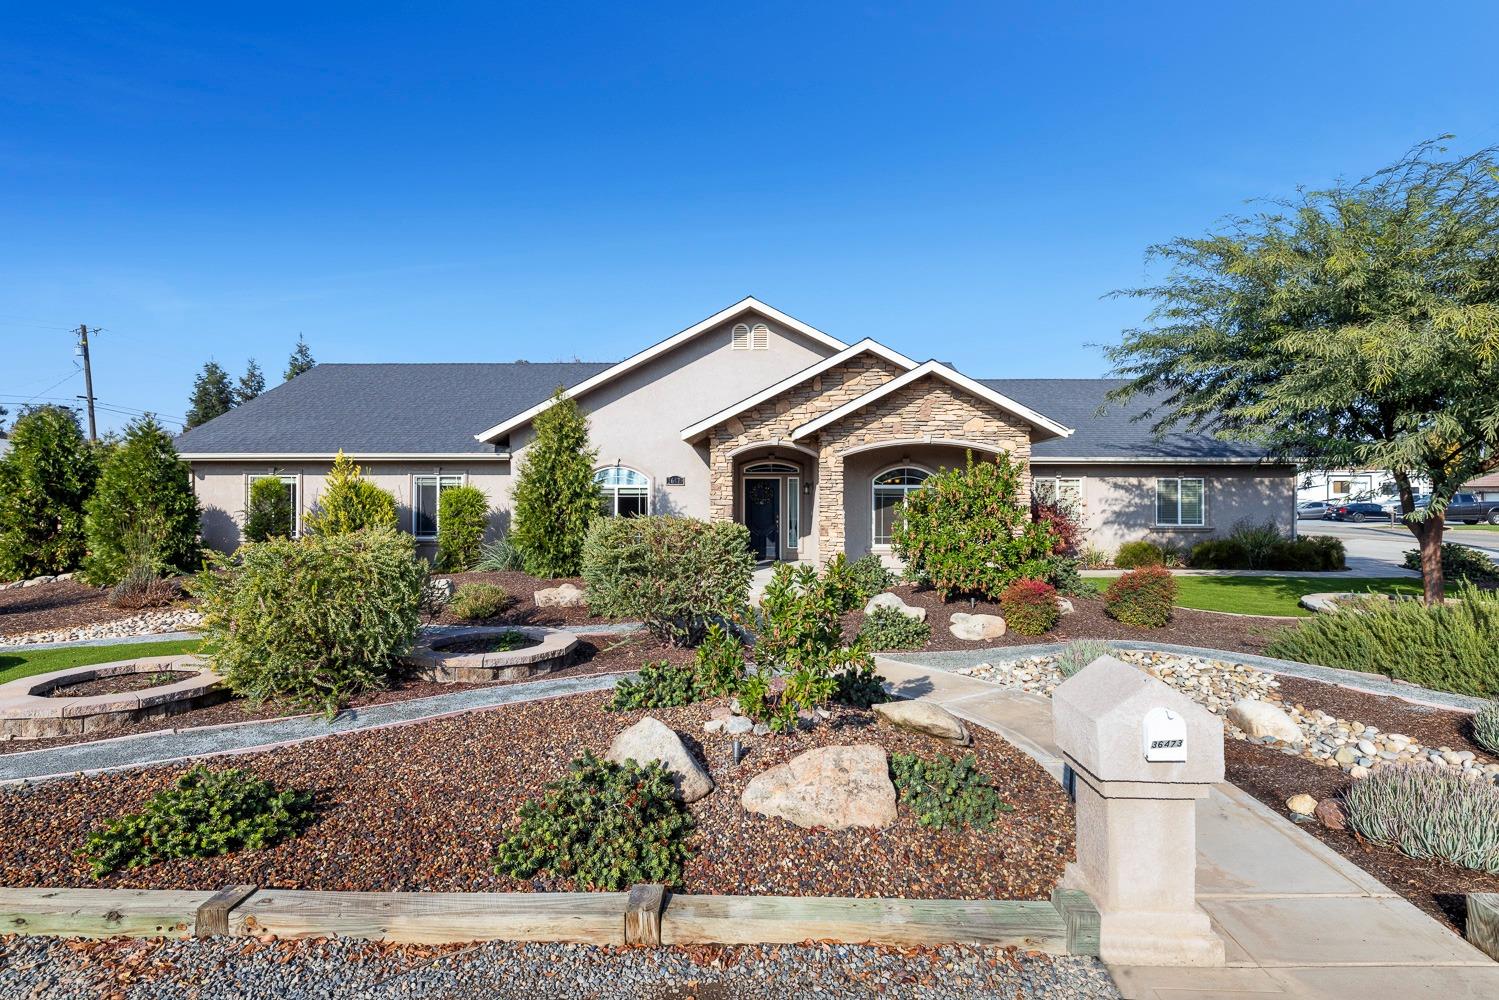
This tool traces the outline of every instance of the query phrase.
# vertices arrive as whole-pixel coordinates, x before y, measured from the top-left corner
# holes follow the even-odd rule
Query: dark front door
[[[775,560],[779,558],[780,496],[780,479],[745,479],[745,524],[749,532],[752,552],[758,560]]]

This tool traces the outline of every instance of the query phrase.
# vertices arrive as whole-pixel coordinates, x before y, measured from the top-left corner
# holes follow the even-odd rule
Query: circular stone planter
[[[572,633],[556,629],[532,626],[467,627],[459,631],[429,636],[420,640],[404,660],[419,670],[423,679],[441,683],[477,683],[520,680],[549,673],[571,664],[579,639]],[[449,647],[469,644],[488,637],[497,637],[512,633],[520,635],[533,644],[518,649],[488,652],[449,652]]]
[[[221,701],[229,696],[218,675],[208,668],[202,658],[191,655],[149,657],[59,670],[0,684],[0,740],[55,738],[119,728],[138,721],[177,713]],[[131,691],[77,697],[54,693],[59,689],[90,681],[133,674],[170,672],[189,672],[191,677],[168,684]]]

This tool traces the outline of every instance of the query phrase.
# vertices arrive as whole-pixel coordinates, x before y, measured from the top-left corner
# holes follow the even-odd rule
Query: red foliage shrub
[[[1173,606],[1177,593],[1177,584],[1171,573],[1161,566],[1144,566],[1126,573],[1112,582],[1105,595],[1106,612],[1112,617],[1125,624],[1140,627],[1162,627],[1170,620]]]
[[[1082,534],[1082,526],[1074,511],[1053,501],[1040,501],[1032,498],[1032,520],[1048,527],[1054,540],[1051,554],[1058,555],[1075,556],[1079,550]]]
[[[1008,627],[1020,635],[1033,636],[1043,634],[1055,626],[1060,616],[1055,588],[1044,582],[1032,579],[1022,579],[1013,583],[1002,592],[999,603]]]

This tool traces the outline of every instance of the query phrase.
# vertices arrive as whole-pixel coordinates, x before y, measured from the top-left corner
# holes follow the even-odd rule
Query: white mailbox
[[[1143,719],[1142,732],[1143,752],[1147,762],[1183,762],[1187,760],[1186,737],[1186,721],[1181,715],[1162,705],[1148,710]]]

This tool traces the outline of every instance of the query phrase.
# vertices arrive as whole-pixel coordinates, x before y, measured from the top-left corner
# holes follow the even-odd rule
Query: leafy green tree
[[[227,412],[235,406],[235,393],[227,372],[218,363],[211,361],[205,364],[195,379],[184,429],[191,429]]]
[[[269,476],[256,479],[251,482],[244,531],[245,538],[252,542],[261,542],[273,537],[289,537],[293,529],[293,515],[291,495],[287,485],[278,478]]]
[[[120,444],[112,449],[104,461],[96,489],[86,504],[85,526],[88,552],[82,563],[83,576],[93,585],[111,585],[122,579],[133,564],[145,558],[157,572],[166,570],[195,571],[201,562],[199,506],[193,490],[189,466],[180,459],[171,438],[152,415],[131,421]],[[142,525],[150,525],[149,546],[153,551],[140,552]]]
[[[9,409],[0,404],[0,438],[5,437],[4,419],[9,413]]]
[[[1440,600],[1445,590],[1440,557],[1445,505],[1465,482],[1499,467],[1499,157],[1494,146],[1454,160],[1437,141],[1421,144],[1396,164],[1360,181],[1300,193],[1251,216],[1235,218],[1203,236],[1179,238],[1150,250],[1150,257],[1168,266],[1161,283],[1118,293],[1154,302],[1147,326],[1126,331],[1120,344],[1107,351],[1118,372],[1131,379],[1114,397],[1157,394],[1146,415],[1160,431],[1177,425],[1209,427],[1225,438],[1256,441],[1277,455],[1325,468],[1388,467],[1397,482],[1403,521],[1419,542],[1427,602]],[[1417,510],[1414,483],[1429,480],[1431,504]]]
[[[453,572],[471,569],[479,562],[485,532],[489,526],[490,510],[488,498],[482,490],[473,486],[456,486],[440,490],[436,562],[439,569]]]
[[[297,345],[289,356],[287,368],[284,373],[284,381],[288,381],[312,368],[316,363],[304,338],[299,334]]]
[[[535,438],[526,450],[515,487],[513,521],[510,538],[523,557],[526,573],[543,578],[576,576],[580,572],[583,545],[592,521],[600,515],[600,492],[594,480],[594,463],[598,452],[589,447],[588,422],[576,404],[560,387],[553,396],[553,404],[536,417],[533,423]]]
[[[314,509],[305,515],[304,523],[309,533],[316,536],[341,535],[372,528],[397,529],[396,501],[392,494],[364,478],[359,467],[340,450],[325,482],[324,489]]]
[[[75,412],[59,405],[23,407],[8,436],[12,447],[0,460],[0,579],[13,579],[71,571],[77,566],[85,551],[84,506],[98,477],[95,454],[83,435]]]
[[[264,375],[256,361],[252,358],[248,363],[246,370],[239,380],[234,392],[235,405],[240,405],[255,398],[265,390],[266,383]]]

